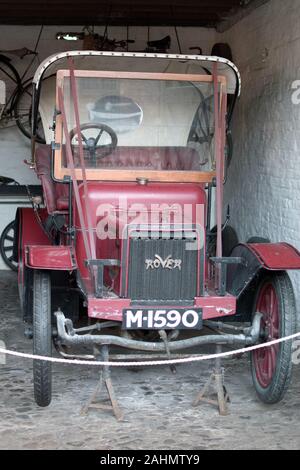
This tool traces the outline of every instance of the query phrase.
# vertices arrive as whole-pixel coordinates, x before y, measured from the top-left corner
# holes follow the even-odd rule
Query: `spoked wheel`
[[[14,116],[16,120],[16,123],[21,132],[28,138],[31,138],[32,134],[31,128],[32,122],[32,83],[31,78],[21,87],[14,104]],[[38,113],[38,121],[36,141],[39,143],[44,144],[45,142],[45,137],[44,133],[41,119]]]
[[[52,352],[52,336],[51,313],[51,282],[49,273],[41,271],[34,271],[33,294],[33,354],[43,356],[51,356]],[[45,407],[50,404],[52,395],[52,364],[46,361],[34,360],[33,365],[34,393],[36,403],[41,407]]]
[[[198,90],[201,98],[201,102],[194,118],[188,138],[188,144],[200,153],[198,154],[205,156],[205,159],[199,163],[204,168],[210,168],[215,165],[215,132],[214,109],[214,97],[212,96],[205,98],[200,90]],[[225,150],[225,156],[226,172],[231,163],[233,154],[233,142],[231,133],[228,129],[226,133]]]
[[[5,264],[12,270],[17,272],[18,270],[18,263],[14,261],[13,253],[14,249],[14,240],[15,226],[15,222],[13,221],[5,228],[1,236],[0,243],[0,250],[2,258]]]
[[[284,272],[264,278],[259,287],[254,305],[254,312],[260,312],[263,316],[261,324],[261,337],[263,341],[268,342],[287,336],[295,334],[296,330],[296,310],[293,289],[289,276]],[[291,341],[270,347],[251,352],[251,368],[253,381],[257,394],[262,401],[267,404],[275,404],[282,400],[286,392],[290,382],[292,371],[292,346]]]
[[[7,57],[0,55],[0,80],[5,82],[5,86],[6,94],[6,103],[3,112],[1,110],[1,118],[5,118],[8,120],[12,118],[11,114],[14,104],[17,93],[21,86],[21,80],[19,75],[17,71],[14,67],[10,62],[10,61]]]

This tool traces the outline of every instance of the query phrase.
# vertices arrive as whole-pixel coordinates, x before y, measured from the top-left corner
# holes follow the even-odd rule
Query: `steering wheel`
[[[80,135],[83,142],[83,148],[88,150],[90,159],[94,162],[99,158],[103,158],[113,152],[117,146],[118,142],[117,136],[114,130],[108,126],[104,124],[91,123],[87,123],[80,126]],[[109,144],[100,145],[100,141],[103,135],[107,134],[110,137],[111,143]],[[70,138],[71,144],[74,139],[76,135],[78,139],[78,132],[76,127],[70,133]],[[95,137],[89,137],[86,132],[92,129],[98,130],[98,135]]]

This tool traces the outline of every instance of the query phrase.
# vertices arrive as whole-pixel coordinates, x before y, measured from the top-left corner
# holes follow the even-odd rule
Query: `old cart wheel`
[[[32,135],[31,127],[32,125],[32,90],[33,88],[32,83],[32,79],[28,79],[24,85],[23,83],[16,97],[15,102],[13,108],[14,116],[18,127],[24,136],[31,139]],[[36,142],[38,143],[45,144],[45,136],[42,124],[42,122],[39,112],[37,119]]]
[[[10,269],[14,271],[18,271],[18,263],[15,262],[13,257],[14,243],[15,222],[13,221],[5,228],[1,236],[0,243],[0,250],[2,258],[4,262]]]
[[[50,274],[46,272],[34,271],[33,294],[33,353],[36,355],[51,356],[52,350],[51,306],[51,287]],[[41,407],[45,407],[49,405],[51,401],[52,389],[52,370],[51,363],[44,361],[34,360],[33,365],[34,389],[35,402]]]
[[[261,326],[261,335],[264,341],[272,341],[287,336],[295,334],[296,330],[296,311],[294,294],[292,285],[289,276],[284,271],[264,278],[259,287],[254,305],[254,313],[259,312],[263,314]],[[262,401],[267,404],[275,404],[282,400],[286,392],[290,382],[292,370],[292,345],[290,341],[278,345],[251,352],[251,368],[253,381],[257,394]]]

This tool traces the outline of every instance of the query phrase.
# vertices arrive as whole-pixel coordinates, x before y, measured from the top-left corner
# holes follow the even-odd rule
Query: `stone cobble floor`
[[[97,369],[80,366],[58,365],[53,366],[53,401],[49,408],[41,409],[34,404],[32,385],[32,363],[28,360],[8,357],[5,364],[0,365],[0,449],[90,449],[103,450],[120,449],[189,450],[216,449],[300,449],[300,366],[296,366],[292,386],[284,401],[276,406],[265,406],[258,401],[252,386],[247,357],[226,360],[226,384],[231,396],[230,417],[220,417],[214,407],[204,404],[195,409],[191,404],[197,393],[208,377],[212,365],[208,363],[178,366],[176,376],[166,367],[140,369],[135,371],[126,369],[113,369],[112,377],[116,392],[125,416],[124,421],[120,423],[107,411],[91,410],[87,416],[81,416],[80,411],[94,389],[98,375]],[[0,272],[0,340],[4,341],[8,349],[31,352],[32,343],[24,338],[22,321],[19,307],[16,275],[8,272]]]

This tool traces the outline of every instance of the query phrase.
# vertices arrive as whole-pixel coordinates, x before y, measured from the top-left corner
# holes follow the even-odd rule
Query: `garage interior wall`
[[[222,39],[231,45],[235,62],[241,71],[242,79],[242,92],[233,120],[234,156],[225,190],[225,203],[230,205],[232,218],[231,223],[237,231],[241,241],[247,241],[250,237],[257,236],[268,238],[273,242],[287,241],[300,249],[300,219],[299,215],[300,197],[300,104],[293,104],[293,83],[300,78],[300,17],[299,0],[271,0],[238,23],[222,35]],[[298,306],[300,307],[300,273],[291,273],[295,288]]]
[[[284,240],[293,244],[300,250],[300,221],[299,214],[300,192],[300,165],[298,159],[300,144],[300,133],[299,129],[300,106],[292,103],[293,82],[300,79],[300,21],[299,0],[271,0],[222,34],[213,29],[199,28],[178,28],[182,50],[187,53],[190,46],[201,46],[204,54],[209,54],[214,42],[228,42],[233,49],[234,61],[241,70],[243,84],[242,95],[237,107],[233,122],[234,156],[225,190],[225,202],[231,207],[231,224],[237,229],[241,242],[253,236],[267,237],[276,242]],[[34,173],[22,163],[30,155],[30,143],[14,127],[0,131],[0,151],[1,173],[6,176],[14,177],[21,183],[36,183]],[[33,48],[39,32],[38,26],[1,26],[0,49],[11,49],[24,47]],[[74,48],[81,48],[81,44],[54,40],[58,31],[80,31],[82,26],[52,26],[44,28],[39,47],[41,60],[54,52]],[[172,52],[179,52],[173,28],[153,27],[150,31],[151,39],[158,39],[168,34],[172,36]],[[128,36],[136,41],[134,48],[143,50],[147,37],[147,28],[131,27]],[[14,218],[15,207],[0,205],[0,230]],[[126,38],[126,28],[115,27],[109,29],[109,36],[119,39]],[[291,273],[300,306],[300,274]],[[12,63],[22,72],[29,58],[17,59]],[[0,260],[0,269],[5,267]]]

